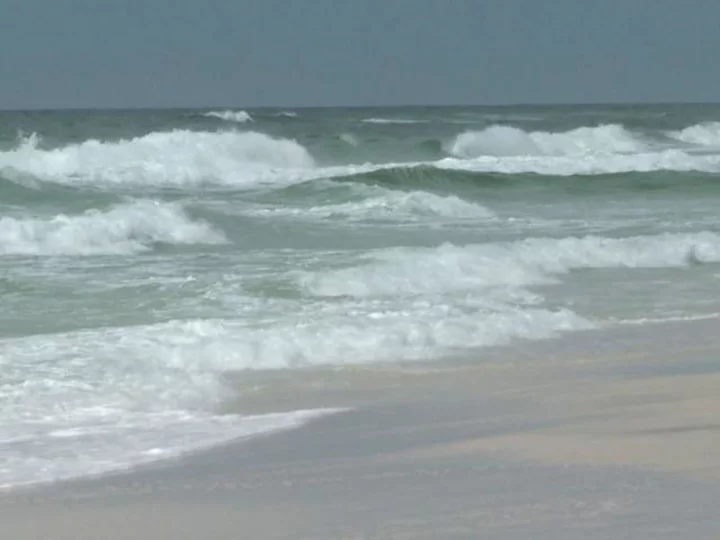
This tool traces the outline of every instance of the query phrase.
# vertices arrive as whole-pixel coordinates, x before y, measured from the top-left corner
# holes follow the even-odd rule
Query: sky
[[[304,106],[369,106],[392,105],[646,102],[720,102],[720,0],[0,0],[0,109]]]

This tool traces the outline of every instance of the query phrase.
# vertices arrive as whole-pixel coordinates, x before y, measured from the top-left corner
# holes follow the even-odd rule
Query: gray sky
[[[0,109],[81,107],[294,106],[414,104],[481,104],[646,101],[720,101],[720,0],[0,0]]]

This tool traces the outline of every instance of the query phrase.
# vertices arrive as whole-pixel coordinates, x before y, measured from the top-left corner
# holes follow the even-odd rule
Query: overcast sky
[[[720,0],[0,0],[0,109],[77,107],[292,106],[418,104],[481,104],[589,102],[720,101]]]

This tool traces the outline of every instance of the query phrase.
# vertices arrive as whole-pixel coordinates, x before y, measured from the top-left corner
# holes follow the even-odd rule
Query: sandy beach
[[[663,341],[656,330],[626,329],[603,336],[601,352],[596,334],[489,352],[486,364],[461,363],[441,370],[435,365],[306,374],[305,391],[283,394],[286,398],[246,395],[231,407],[249,412],[321,407],[347,407],[348,411],[325,416],[301,428],[229,444],[209,451],[119,474],[9,492],[0,499],[3,538],[22,540],[253,538],[269,539],[542,538],[717,538],[720,533],[717,503],[720,498],[720,397],[712,321],[665,325]],[[527,363],[530,351],[543,362]]]

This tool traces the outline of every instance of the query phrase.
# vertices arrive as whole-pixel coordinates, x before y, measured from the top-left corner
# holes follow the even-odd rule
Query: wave
[[[678,131],[672,131],[668,133],[670,137],[682,142],[694,145],[714,147],[720,148],[720,122],[705,122],[688,127]]]
[[[457,170],[473,173],[522,174],[531,173],[546,176],[605,175],[662,171],[712,173],[720,172],[720,153],[698,153],[684,146],[668,146],[668,136],[684,143],[720,149],[720,122],[693,125],[677,132],[657,132],[653,135],[636,133],[619,124],[587,126],[561,132],[530,131],[503,125],[494,125],[482,130],[466,131],[441,145],[446,157],[433,160],[387,163],[367,163],[348,166],[346,176],[393,169],[402,170],[435,168],[441,170]],[[436,140],[422,142],[432,151]],[[343,177],[342,172],[337,168],[326,171]]]
[[[6,419],[0,426],[0,443],[6,443],[0,453],[4,466],[0,471],[0,490],[22,486],[38,485],[120,471],[206,449],[231,441],[296,428],[318,417],[338,412],[338,409],[316,409],[245,416],[227,415],[190,414],[184,411],[173,411],[149,413],[119,410],[101,403],[80,411],[66,410],[54,417],[46,412],[58,408],[59,400],[48,403],[42,414],[24,414],[22,420]],[[62,385],[64,381],[51,380],[33,381],[28,386]],[[17,395],[28,394],[21,391]]]
[[[117,195],[99,192],[85,193],[81,200],[78,196],[78,190],[72,187],[59,184],[42,182],[26,175],[18,174],[6,170],[0,172],[0,205],[23,206],[52,202],[56,203],[61,202],[73,206],[77,204],[80,208],[86,208],[88,204],[96,204],[105,205],[117,201]]]
[[[344,142],[353,147],[357,147],[360,143],[358,139],[354,134],[350,133],[341,133],[338,137],[338,139]]]
[[[501,158],[492,156],[479,157],[474,159],[445,158],[434,163],[437,168],[459,170],[471,172],[488,173],[515,174],[531,173],[548,176],[601,175],[627,173],[643,173],[660,171],[720,173],[720,155],[693,155],[681,150],[671,149],[658,152],[649,152],[633,154],[590,154],[580,158],[573,156],[517,156]]]
[[[270,185],[285,185],[320,179],[346,179],[390,170],[399,176],[406,174],[408,183],[414,177],[434,170],[436,179],[447,171],[461,171],[469,174],[514,175],[529,173],[548,176],[602,175],[664,171],[714,173],[720,172],[720,153],[694,153],[685,148],[658,148],[637,138],[622,127],[613,125],[594,128],[581,128],[561,133],[527,132],[514,128],[495,126],[486,130],[461,133],[446,149],[454,156],[422,161],[366,163],[339,165],[317,166],[313,157],[305,147],[291,139],[274,138],[263,133],[228,131],[217,132],[178,130],[152,133],[131,139],[112,141],[89,140],[56,148],[45,148],[38,136],[34,135],[21,140],[15,148],[0,152],[0,177],[26,185],[37,181],[78,187],[151,189],[160,188],[192,188],[211,186],[249,189]],[[345,134],[340,136],[352,153],[359,142],[356,137]]]
[[[717,196],[720,186],[715,175],[687,169],[680,180],[674,171],[658,169],[651,174],[632,169],[605,173],[599,170],[591,174],[572,175],[572,165],[568,165],[567,174],[557,174],[564,171],[558,166],[552,168],[546,163],[544,169],[539,166],[530,175],[523,172],[528,163],[518,164],[519,172],[498,172],[495,167],[459,160],[455,162],[448,160],[440,163],[430,164],[397,164],[393,167],[383,168],[375,167],[344,169],[332,171],[321,170],[328,173],[328,181],[338,185],[378,187],[403,193],[418,192],[433,194],[443,197],[454,196],[471,204],[493,200],[508,200],[526,194],[527,190],[539,196],[556,197],[581,197],[606,196],[610,193],[637,195],[661,192],[692,194],[709,197]],[[315,182],[311,181],[300,185],[314,186]],[[720,160],[716,169],[720,172]],[[539,172],[549,172],[540,176]]]
[[[360,191],[361,200],[357,200],[309,207],[295,207],[287,205],[268,207],[255,207],[245,210],[245,214],[264,217],[287,217],[303,219],[340,219],[352,222],[367,221],[409,222],[430,218],[449,220],[486,219],[494,217],[493,212],[486,208],[453,195],[444,196],[422,191],[414,191],[408,192],[368,187]]]
[[[203,114],[203,116],[211,118],[216,118],[222,120],[231,122],[240,123],[252,122],[253,120],[250,114],[245,111],[240,111],[227,110],[223,111],[213,111]]]
[[[130,185],[136,187],[189,187],[207,184],[229,185],[235,187],[253,187],[259,184],[283,181],[286,169],[305,169],[314,167],[314,160],[305,148],[293,140],[273,138],[265,134],[253,132],[208,132],[177,130],[166,132],[156,132],[132,139],[109,142],[91,140],[54,149],[43,149],[37,136],[27,137],[13,150],[0,152],[0,173],[29,175],[41,180],[69,185],[91,185],[106,187]]]
[[[720,262],[720,235],[709,232],[699,232],[616,238],[593,236],[559,238],[532,238],[514,242],[463,246],[445,245],[435,248],[403,248],[377,251],[365,266],[320,273],[304,274],[299,278],[301,286],[313,295],[330,297],[337,296],[365,297],[406,294],[446,293],[456,291],[476,291],[490,287],[515,287],[554,283],[557,275],[578,269],[595,268],[658,268],[681,267],[697,263]]]
[[[412,124],[425,123],[426,121],[422,120],[402,119],[398,118],[394,119],[388,118],[368,118],[360,121],[364,123],[377,124]]]
[[[451,155],[462,158],[473,158],[485,156],[568,156],[600,153],[605,154],[640,152],[648,149],[646,144],[620,125],[605,125],[594,127],[581,127],[570,131],[555,133],[539,131],[529,132],[511,126],[495,125],[480,131],[468,131],[461,134],[450,144],[448,150]]]
[[[505,343],[514,338],[548,338],[561,331],[591,327],[589,322],[566,310],[553,311],[537,308],[495,310],[477,306],[473,308],[428,302],[402,309],[365,302],[344,301],[336,303],[309,304],[302,313],[305,323],[298,324],[295,310],[285,315],[279,314],[259,325],[228,319],[180,320],[152,325],[59,335],[63,351],[74,351],[78,372],[85,362],[116,363],[99,390],[126,408],[151,405],[165,410],[180,409],[209,412],[232,395],[232,389],[225,387],[219,374],[236,371],[293,369],[326,365],[359,365],[382,362],[408,361],[435,358],[457,350]],[[22,350],[12,351],[19,358],[24,355]],[[79,372],[76,381],[85,379]]]
[[[396,171],[398,176],[405,173],[409,175],[426,174],[432,169],[439,171],[449,170],[480,174],[518,175],[530,173],[545,176],[611,175],[662,171],[712,173],[720,172],[720,154],[694,153],[685,148],[668,148],[667,140],[653,139],[645,135],[637,135],[622,126],[613,124],[594,127],[583,127],[563,132],[528,132],[518,128],[496,125],[480,131],[462,132],[443,147],[450,156],[434,160],[403,162],[369,163],[330,167],[316,170],[310,177],[339,178],[373,174],[382,171]],[[689,134],[701,128],[697,125],[686,129],[685,136],[689,140]],[[713,138],[709,136],[702,139],[709,146]],[[720,144],[720,124],[718,124],[718,144]]]
[[[253,416],[217,415],[214,411],[219,402],[231,394],[212,363],[193,356],[192,351],[212,350],[202,332],[213,330],[212,325],[184,321],[145,326],[94,329],[68,333],[48,334],[1,340],[2,353],[13,360],[4,367],[3,392],[0,396],[0,443],[11,440],[12,444],[0,444],[0,487],[93,475],[167,458],[189,451],[213,446],[231,439],[295,427],[332,410],[296,411]]]
[[[560,186],[589,187],[593,181],[598,189],[602,187],[598,180],[582,180],[574,178],[572,184],[564,183],[563,179],[580,176],[595,177],[611,177],[621,175],[638,175],[622,182],[612,179],[620,189],[639,189],[650,188],[654,185],[682,189],[700,183],[712,186],[715,182],[706,177],[701,179],[689,177],[680,181],[675,177],[669,181],[663,177],[648,177],[643,173],[675,172],[698,173],[720,173],[720,154],[695,155],[681,150],[665,150],[660,152],[633,154],[588,155],[581,158],[561,156],[522,156],[500,157],[489,156],[471,159],[445,158],[434,161],[385,163],[380,164],[368,163],[364,164],[316,168],[295,177],[294,181],[308,181],[316,179],[333,179],[339,181],[358,181],[371,184],[391,185],[439,190],[452,189],[455,182],[461,182],[469,186],[491,185],[500,188],[519,182],[532,182],[535,186],[541,181],[546,187]],[[530,173],[547,179],[521,177]]]
[[[104,212],[95,210],[76,215],[59,215],[49,218],[24,218],[0,217],[0,255],[81,255],[120,254],[147,251],[157,244],[217,244],[226,242],[224,235],[203,221],[193,220],[186,215],[179,206],[147,200],[142,200],[115,206]]]
[[[202,351],[206,358],[230,370],[290,369],[326,365],[362,365],[375,363],[437,359],[445,355],[482,347],[504,344],[513,339],[542,339],[556,336],[559,332],[591,328],[591,323],[567,310],[553,311],[537,308],[494,310],[487,308],[425,303],[410,309],[385,309],[380,305],[357,304],[342,302],[337,309],[314,310],[304,325],[284,319],[272,327],[251,330],[222,321],[215,326],[214,342],[209,339]]]

